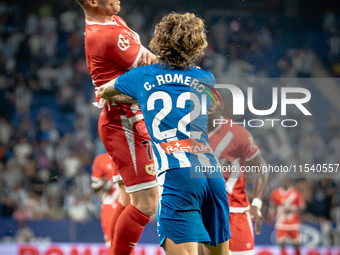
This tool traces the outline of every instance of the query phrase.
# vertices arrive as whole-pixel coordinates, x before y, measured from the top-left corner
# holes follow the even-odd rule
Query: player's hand
[[[262,223],[261,216],[262,218],[261,211],[255,206],[251,206],[250,209],[250,214],[255,223],[255,234],[258,235],[260,234],[260,230]]]
[[[110,84],[106,85],[104,85],[100,87],[96,90],[98,96],[100,96],[102,98],[106,99],[110,99],[112,97],[117,94],[117,90],[115,89],[114,85]]]
[[[148,50],[145,48],[143,48],[142,54],[138,62],[137,66],[143,65],[147,65],[154,64],[158,62],[157,57]]]

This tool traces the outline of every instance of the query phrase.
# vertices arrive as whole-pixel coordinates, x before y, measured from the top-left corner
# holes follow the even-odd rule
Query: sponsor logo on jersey
[[[145,167],[146,172],[149,174],[154,176],[155,174],[155,170],[154,163],[147,165]]]
[[[185,140],[180,140],[172,141],[167,143],[162,141],[161,145],[162,149],[168,154],[170,154],[176,151],[180,151],[192,153],[211,153],[211,149],[210,148],[206,143],[202,142],[197,142],[196,140],[192,139],[183,139]]]
[[[120,35],[119,33],[118,46],[122,51],[123,51],[127,50],[130,46],[130,44],[129,40],[124,38],[121,33]]]

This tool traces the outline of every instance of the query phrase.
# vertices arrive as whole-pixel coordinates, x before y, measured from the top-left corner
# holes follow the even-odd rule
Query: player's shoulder
[[[276,188],[278,189],[273,190],[271,194],[273,196],[281,194],[280,193],[280,188]]]
[[[107,153],[102,153],[104,154],[100,154],[95,157],[94,162],[94,163],[98,163],[98,164],[106,160],[109,160],[110,158],[109,154]]]
[[[159,68],[156,63],[151,65],[144,65],[138,66],[130,70],[129,73],[132,73],[140,75],[148,74],[152,75],[153,74],[159,74],[160,72]]]
[[[294,187],[292,187],[291,190],[291,192],[296,194],[299,195],[300,195],[300,193],[298,189]]]
[[[108,23],[102,23],[92,22],[86,21],[86,40],[89,41],[93,40],[94,41],[110,41],[116,37],[118,38],[119,34],[126,28],[124,27],[119,25],[116,21]]]
[[[126,26],[127,26],[126,21],[125,23],[124,19],[117,15],[113,15],[113,19],[118,23],[119,22]]]
[[[211,82],[215,83],[215,78],[213,74],[205,70],[195,66],[191,66],[190,69],[190,71],[195,72],[199,77],[200,78],[210,79],[206,82],[208,83],[213,83]]]
[[[279,194],[278,189],[276,189],[272,191],[270,195],[270,199],[271,203],[275,201],[276,201],[279,196]]]

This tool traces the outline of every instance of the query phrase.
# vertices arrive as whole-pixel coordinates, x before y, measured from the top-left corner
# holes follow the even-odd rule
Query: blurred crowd
[[[326,35],[327,39],[326,39],[328,51],[328,59],[330,67],[334,74],[338,77],[340,77],[340,14],[335,12],[336,11],[331,8],[329,8],[323,18],[323,30]]]
[[[93,158],[104,150],[97,133],[97,121],[100,111],[91,105],[94,100],[94,91],[87,68],[84,52],[84,16],[81,9],[74,0],[67,3],[58,3],[58,8],[54,8],[50,5],[41,5],[33,11],[26,10],[21,6],[0,1],[0,191],[0,217],[13,217],[17,219],[59,219],[67,217],[79,222],[85,222],[92,217],[99,218],[100,212],[100,199],[92,192],[90,184],[91,167]],[[274,16],[262,17],[221,13],[207,9],[202,15],[207,24],[209,46],[205,56],[200,63],[203,68],[213,73],[216,77],[257,79],[270,78],[311,78],[313,70],[313,63],[317,57],[310,47],[298,50],[288,50],[281,38],[285,31],[280,25],[280,19]],[[323,116],[322,128],[313,117],[302,120],[301,125],[288,131],[274,131],[277,137],[287,136],[285,149],[291,151],[284,157],[277,156],[267,142],[258,143],[267,161],[274,164],[291,162],[306,164],[340,163],[340,123],[339,112],[324,98],[326,107],[317,110],[316,116]],[[296,180],[296,184],[307,202],[307,206],[303,219],[309,222],[336,222],[340,232],[340,182],[337,178],[316,180],[302,176]],[[153,25],[160,20],[166,10],[156,13],[152,12],[149,7],[137,7],[122,3],[121,15],[132,29],[139,33],[142,42],[146,47],[152,35]],[[324,17],[324,30],[329,32],[329,62],[333,64],[340,61],[339,16],[330,10]],[[271,178],[265,200],[268,200],[270,192],[278,185],[276,178]],[[271,102],[271,97],[263,92],[259,105],[265,101]],[[254,137],[267,139],[265,135],[257,132]],[[304,84],[307,88],[316,88],[312,83]],[[263,89],[266,83],[261,81],[258,86]]]

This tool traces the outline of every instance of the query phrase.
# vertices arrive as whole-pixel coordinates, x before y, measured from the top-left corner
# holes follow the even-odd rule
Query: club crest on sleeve
[[[123,51],[127,50],[130,46],[130,44],[129,40],[124,38],[121,33],[120,35],[119,33],[118,46],[122,51]]]

